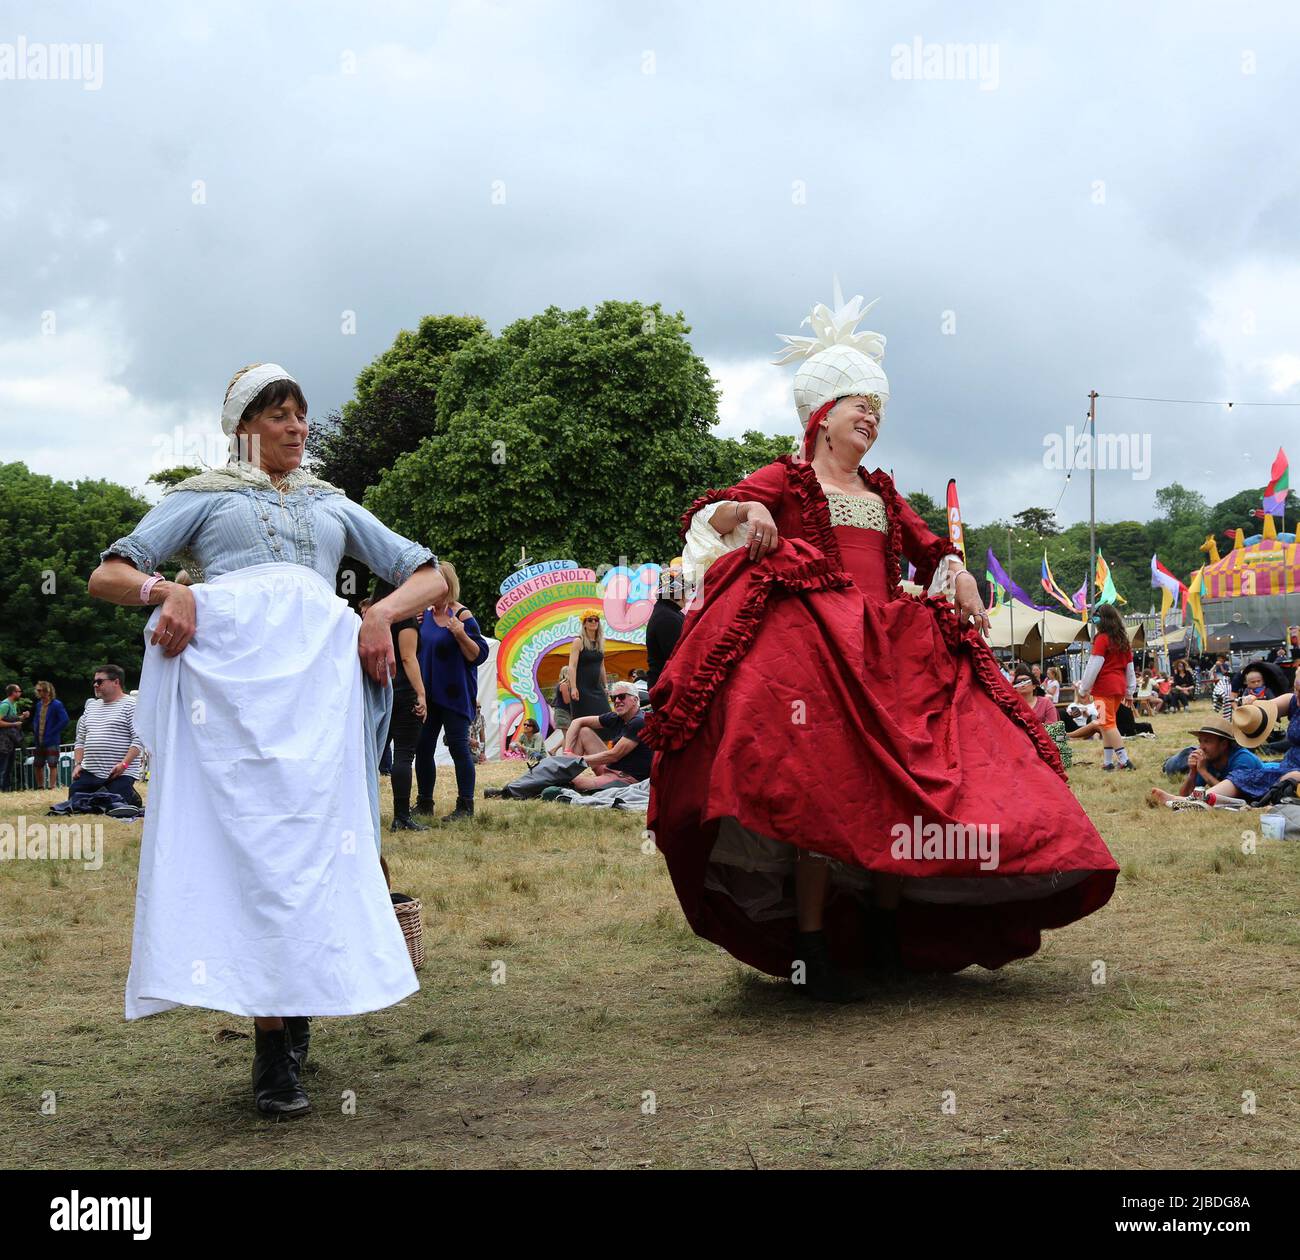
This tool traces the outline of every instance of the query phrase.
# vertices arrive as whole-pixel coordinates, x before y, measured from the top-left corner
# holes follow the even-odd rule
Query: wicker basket
[[[413,967],[417,969],[421,967],[424,960],[424,951],[422,927],[421,902],[417,899],[412,899],[393,903],[393,907],[406,942]]]

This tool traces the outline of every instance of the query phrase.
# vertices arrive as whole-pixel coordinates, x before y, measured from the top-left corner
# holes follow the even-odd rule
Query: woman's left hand
[[[969,622],[986,635],[990,629],[990,622],[979,595],[977,585],[973,576],[967,572],[958,573],[955,583],[955,594],[959,624],[964,627]]]
[[[371,609],[364,617],[359,635],[358,650],[363,670],[375,681],[383,685],[389,684],[396,671],[396,663],[390,627]]]

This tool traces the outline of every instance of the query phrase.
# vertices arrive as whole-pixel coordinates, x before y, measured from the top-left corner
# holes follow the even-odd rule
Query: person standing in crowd
[[[17,703],[21,695],[21,688],[18,684],[12,683],[6,686],[4,699],[0,701],[0,791],[15,790],[12,780],[15,754],[22,744],[24,718]]]
[[[568,664],[569,672],[570,711],[573,718],[593,716],[611,711],[608,697],[609,681],[606,674],[604,633],[601,615],[594,609],[589,609],[582,617],[580,635],[571,645]]]
[[[95,696],[87,702],[77,726],[72,780],[68,795],[104,789],[118,796],[126,803],[140,807],[143,803],[135,788],[140,772],[138,761],[145,745],[136,727],[136,698],[124,693],[125,673],[119,665],[107,664],[95,670],[93,680]]]
[[[572,720],[571,699],[569,688],[570,666],[566,665],[561,668],[556,686],[552,696],[551,706],[554,728],[561,733],[566,732]]]
[[[1062,681],[1062,675],[1059,667],[1052,666],[1047,669],[1047,675],[1042,684],[1044,693],[1054,705],[1059,704]]]
[[[145,818],[125,1014],[133,1020],[186,1004],[254,1019],[252,1090],[258,1112],[276,1118],[298,1118],[312,1107],[302,1084],[313,1016],[353,1015],[392,1006],[419,987],[381,868],[377,762],[392,703],[393,624],[444,597],[446,587],[431,550],[395,533],[334,486],[301,469],[308,429],[306,397],[296,380],[278,364],[256,364],[236,372],[224,395],[220,423],[230,442],[230,462],[171,486],[129,535],[110,544],[88,583],[90,595],[124,607],[152,607],[135,719],[152,759],[150,798]],[[355,557],[397,589],[360,618],[335,591],[342,556]],[[194,556],[206,580],[190,587],[162,579],[156,568],[183,549]],[[183,1108],[193,1109],[192,1083],[172,1058],[166,1063],[167,1087]]]
[[[59,749],[62,733],[70,721],[64,704],[58,700],[52,683],[43,680],[37,682],[35,690],[37,698],[32,720],[32,729],[35,749],[34,762],[34,781],[37,788],[51,789],[58,786]]]
[[[411,818],[412,768],[427,712],[425,687],[418,656],[419,626],[414,616],[392,622],[391,634],[397,667],[392,682],[393,700],[392,713],[384,742],[386,752],[391,746],[391,759],[388,769],[393,801],[393,818],[389,831],[427,831],[427,827]],[[376,578],[373,599],[363,602],[363,606],[387,599],[395,589],[387,582]]]
[[[660,571],[659,596],[652,609],[646,628],[646,645],[648,670],[647,683],[652,690],[681,634],[685,618],[684,609],[686,601],[683,574],[681,565],[672,565]]]
[[[1113,771],[1117,763],[1121,770],[1134,770],[1117,725],[1118,711],[1122,700],[1136,691],[1136,678],[1128,636],[1121,616],[1111,603],[1098,606],[1091,619],[1097,631],[1092,643],[1091,652],[1079,689],[1079,699],[1085,703],[1090,699],[1097,705],[1102,730],[1104,771]]]
[[[443,560],[441,568],[447,584],[443,598],[423,613],[420,620],[419,657],[426,693],[428,713],[416,752],[417,814],[432,816],[437,774],[435,756],[439,732],[446,731],[446,743],[456,769],[457,797],[454,811],[441,819],[445,824],[474,817],[475,764],[469,741],[469,728],[476,711],[477,669],[489,656],[489,649],[470,610],[458,602],[459,582],[453,565]]]

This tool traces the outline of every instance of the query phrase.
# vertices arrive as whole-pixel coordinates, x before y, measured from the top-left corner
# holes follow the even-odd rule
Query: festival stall
[[[646,625],[658,591],[660,566],[649,562],[634,568],[623,565],[611,567],[600,573],[580,567],[573,560],[557,560],[528,565],[503,580],[497,605],[495,691],[491,703],[495,725],[489,756],[500,757],[520,722],[531,716],[544,736],[553,728],[548,698],[568,657],[570,644],[580,636],[582,615],[591,608],[601,613],[604,625],[607,670],[626,678],[630,668],[645,668]]]

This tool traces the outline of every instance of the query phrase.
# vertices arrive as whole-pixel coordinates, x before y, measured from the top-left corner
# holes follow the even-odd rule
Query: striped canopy
[[[1208,599],[1238,596],[1291,594],[1300,589],[1300,556],[1297,543],[1278,543],[1268,539],[1255,544],[1234,549],[1218,562],[1207,566],[1202,571]]]

